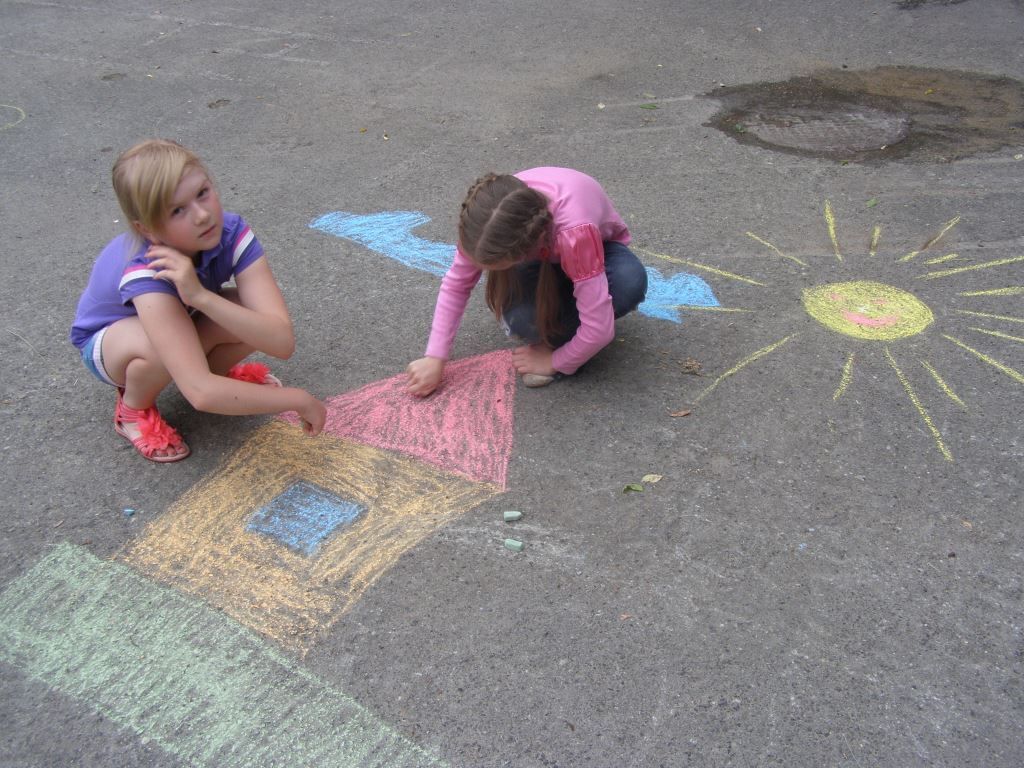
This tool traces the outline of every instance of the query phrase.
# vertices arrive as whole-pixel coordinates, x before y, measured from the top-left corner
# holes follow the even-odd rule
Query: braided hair
[[[552,248],[551,214],[546,197],[512,175],[492,173],[479,178],[469,189],[461,207],[459,223],[459,244],[464,253],[487,272],[486,300],[489,307],[498,318],[518,297],[519,282],[511,279],[509,268],[519,262],[529,259],[538,259],[541,263],[535,300],[536,312],[535,323],[541,338],[547,343],[559,330],[558,280],[554,265],[542,255],[544,248]]]

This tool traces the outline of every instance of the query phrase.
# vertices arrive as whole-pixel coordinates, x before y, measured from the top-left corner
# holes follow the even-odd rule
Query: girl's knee
[[[117,321],[107,328],[102,337],[101,350],[103,365],[113,379],[120,383],[124,381],[129,366],[144,367],[163,366],[138,317],[134,316]]]
[[[162,361],[154,354],[151,356],[138,356],[129,360],[125,366],[125,377],[143,377],[147,379],[170,378],[170,375]]]
[[[616,272],[614,285],[610,287],[615,315],[619,317],[636,309],[645,300],[648,284],[648,276],[644,265],[637,260],[634,262],[625,264]]]
[[[502,314],[501,323],[506,335],[518,337],[529,342],[536,341],[538,337],[534,317],[535,309],[529,305],[518,305],[508,309]]]

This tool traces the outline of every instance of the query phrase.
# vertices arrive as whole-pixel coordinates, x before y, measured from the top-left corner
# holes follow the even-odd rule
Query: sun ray
[[[933,279],[958,274],[965,272],[1005,265],[1024,261],[1024,256],[1019,256],[966,266],[931,272],[918,276],[918,279]]]
[[[679,305],[674,305],[670,308],[685,310],[687,311],[696,310],[715,312],[744,312],[748,313],[753,312],[756,310],[741,308],[734,308],[718,306],[688,305],[684,303]]]
[[[927,241],[919,250],[912,251],[897,261],[901,263],[908,261],[914,258],[922,252],[939,242],[949,230],[953,228],[960,220],[959,215],[944,224],[940,232]]]
[[[1024,317],[1017,317],[978,312],[967,310],[957,309],[956,312],[960,314],[997,320],[1013,322],[1024,323]]]
[[[852,380],[853,367],[855,356],[851,351],[844,365],[841,376],[840,383],[833,396],[833,400],[836,401],[845,393]]]
[[[753,239],[769,248],[781,257],[792,261],[802,266],[807,267],[807,263],[796,257],[784,253],[771,243],[761,238],[748,230],[745,234]]]
[[[934,367],[927,362],[922,360],[921,364],[931,375],[937,384],[943,392],[963,409],[967,411],[967,406],[959,396],[954,392],[950,386],[941,376]]]
[[[1013,286],[1004,288],[961,292],[956,295],[967,297],[984,296],[1011,296],[1024,294],[1024,286]]]
[[[927,242],[924,245],[921,250],[926,250],[943,238],[945,234],[957,224],[961,217],[957,215],[943,226],[943,229],[935,236]]]
[[[841,262],[843,261],[836,235],[835,218],[830,200],[825,199],[825,205],[824,214],[828,229],[829,236],[833,246],[835,257]]]
[[[1008,340],[1020,343],[1024,343],[1024,338],[1015,336],[997,331],[975,327],[971,327],[970,330]]]
[[[990,357],[979,351],[974,349],[961,341],[949,335],[942,334],[944,338],[950,341],[976,356],[984,362],[990,365],[1019,383],[1024,385],[1024,375],[1012,368]]]
[[[774,351],[800,334],[796,333],[788,336],[755,352],[742,360],[730,369],[721,375],[694,400],[695,404],[699,402],[719,385],[722,381],[736,373],[749,364]]]
[[[934,424],[911,386],[909,381],[900,369],[888,347],[885,347],[885,354],[912,403],[919,413],[926,426],[931,433],[939,449],[947,461],[953,461],[952,454],[943,442],[941,434]]]
[[[959,254],[955,253],[950,253],[950,254],[925,261],[924,263],[927,265],[934,265],[954,260],[960,259]]]
[[[692,267],[706,271],[727,278],[759,286],[765,286],[765,284],[754,279],[742,276],[699,263],[655,252],[641,248],[636,248],[643,253],[675,263]]]
[[[873,257],[877,255],[877,250],[881,234],[881,226],[876,224],[873,229],[869,247],[869,256]]]

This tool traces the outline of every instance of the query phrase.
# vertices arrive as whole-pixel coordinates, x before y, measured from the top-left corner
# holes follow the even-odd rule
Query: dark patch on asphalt
[[[707,123],[742,143],[793,154],[850,162],[869,163],[900,159],[915,162],[947,162],[1024,143],[1024,83],[1010,78],[968,72],[908,67],[881,67],[865,71],[829,70],[785,81],[756,83],[721,88],[702,95],[722,102],[722,109]]]
[[[911,9],[915,9],[925,5],[954,5],[966,2],[966,0],[898,0],[897,5],[900,9],[906,10]]]

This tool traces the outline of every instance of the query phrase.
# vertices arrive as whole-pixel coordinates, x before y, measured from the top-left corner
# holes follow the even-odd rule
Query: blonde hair
[[[122,153],[117,159],[112,170],[113,186],[121,208],[133,232],[137,223],[147,230],[157,229],[162,223],[172,202],[178,185],[189,168],[197,167],[208,174],[206,167],[195,153],[170,140],[162,139],[150,139],[137,144]]]

